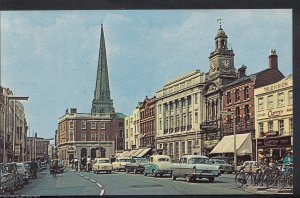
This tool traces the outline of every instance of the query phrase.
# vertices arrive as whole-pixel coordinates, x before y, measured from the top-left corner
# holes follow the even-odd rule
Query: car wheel
[[[163,174],[160,174],[160,177],[163,177]]]
[[[172,173],[174,172],[171,173],[172,180],[176,180],[176,176]]]
[[[111,174],[111,171],[108,171],[109,174]]]
[[[207,178],[209,179],[209,183],[213,183],[214,182],[214,178],[213,177],[211,178]]]
[[[191,182],[192,180],[190,175],[186,175],[186,180],[187,182]]]
[[[156,177],[157,175],[156,171],[153,169],[152,172],[152,176]]]
[[[126,169],[126,173],[129,173],[129,169]]]
[[[138,173],[136,172],[138,172],[136,168],[135,168],[133,172],[136,174]]]
[[[147,176],[147,174],[148,173],[144,172],[144,176]]]

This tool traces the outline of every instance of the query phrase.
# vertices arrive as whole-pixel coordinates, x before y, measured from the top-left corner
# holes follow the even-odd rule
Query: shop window
[[[264,110],[263,102],[263,98],[258,98],[258,109],[259,111]]]
[[[278,96],[278,107],[283,107],[284,105],[284,93],[279,93]]]
[[[273,95],[271,95],[267,97],[267,103],[268,109],[273,109]]]
[[[284,132],[284,120],[279,120],[278,123],[279,134],[282,135]]]
[[[268,124],[268,132],[273,132],[273,121],[269,121]]]

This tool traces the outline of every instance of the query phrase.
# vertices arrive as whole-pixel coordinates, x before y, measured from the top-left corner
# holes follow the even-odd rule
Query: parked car
[[[124,170],[124,171],[126,170],[125,165],[131,162],[131,159],[128,157],[120,157],[118,158],[117,158],[115,162],[112,163],[113,169],[114,170],[121,171],[119,170]]]
[[[220,156],[215,156],[210,158],[214,160],[216,159],[220,160],[224,160],[226,163],[227,164],[232,164],[231,161],[232,163],[232,158]]]
[[[176,178],[185,178],[189,182],[194,181],[198,178],[200,179],[204,178],[208,179],[210,183],[214,182],[215,178],[220,176],[221,174],[220,170],[218,165],[212,165],[210,161],[206,156],[196,155],[185,155],[180,159],[180,163],[175,163],[170,165],[171,171],[171,175],[173,180],[176,180]]]
[[[126,171],[127,173],[131,172],[138,173],[143,173],[145,168],[145,166],[149,161],[149,159],[145,158],[132,158],[131,163],[129,163],[125,165]]]
[[[96,158],[94,161],[94,163],[92,169],[94,173],[95,174],[101,172],[105,172],[110,174],[113,169],[113,167],[109,160],[109,158]]]
[[[24,162],[25,169],[27,170],[29,179],[33,178],[37,178],[37,174],[38,166],[37,162],[31,161],[26,161],[28,162]]]
[[[170,157],[166,155],[154,155],[150,157],[149,160],[148,164],[145,165],[144,175],[146,176],[149,174],[153,174],[151,175],[155,177],[158,175],[162,176],[161,177],[165,174],[171,174],[171,168],[170,170],[171,161]]]
[[[5,194],[7,192],[11,193],[9,194],[14,194],[15,188],[15,178],[14,174],[7,172],[7,171],[3,163],[0,163],[0,195]]]
[[[41,170],[46,170],[47,166],[46,162],[41,162],[40,170],[43,171]]]
[[[29,179],[28,172],[25,167],[24,163],[18,163],[16,164],[17,166],[17,171],[23,176],[23,180],[25,184],[28,184]]]
[[[15,186],[16,190],[18,188],[22,188],[24,185],[23,176],[22,174],[18,172],[17,168],[17,164],[14,162],[10,163],[8,163],[4,164],[5,168],[6,168],[7,172],[14,174],[15,178]]]
[[[251,168],[252,172],[256,172],[257,170],[258,168],[259,170],[259,165],[257,161],[245,161],[241,166],[237,166],[237,167],[236,171],[239,172],[242,168],[245,172],[249,172]]]
[[[219,168],[221,172],[221,174],[226,172],[227,173],[231,174],[232,173],[234,168],[233,165],[226,163],[226,161],[225,160],[217,159],[212,159],[210,160],[212,164],[221,166]]]
[[[50,161],[50,174],[52,174],[53,168],[53,167],[56,163],[57,169],[56,171],[59,173],[63,173],[64,171],[64,164],[63,160],[59,159],[54,159]]]

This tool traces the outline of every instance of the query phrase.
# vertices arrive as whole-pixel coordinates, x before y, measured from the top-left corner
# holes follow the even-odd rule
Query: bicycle
[[[235,183],[238,188],[240,188],[244,185],[247,184],[249,179],[250,179],[250,184],[255,184],[256,182],[256,174],[252,172],[252,166],[250,166],[250,168],[249,172],[245,172],[245,167],[242,167],[240,171],[240,172],[237,173],[235,177]]]
[[[287,169],[282,173],[284,173],[282,179],[281,177],[282,183],[282,188],[286,187],[287,185],[287,184],[291,187],[293,187],[293,164],[287,164],[286,167],[287,165]]]

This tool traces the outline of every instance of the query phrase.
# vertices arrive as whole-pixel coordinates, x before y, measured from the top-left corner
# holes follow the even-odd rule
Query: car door
[[[186,157],[182,157],[180,165],[180,175],[181,177],[185,177],[185,175],[188,171],[187,157],[186,159]]]

